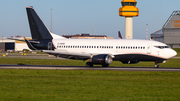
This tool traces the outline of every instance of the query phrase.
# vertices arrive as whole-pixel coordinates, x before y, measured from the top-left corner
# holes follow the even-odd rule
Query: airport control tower
[[[119,16],[121,16],[125,17],[125,39],[132,39],[133,37],[133,17],[137,17],[139,14],[139,10],[136,6],[137,2],[136,0],[122,0],[121,2],[122,6],[123,7],[119,8]]]

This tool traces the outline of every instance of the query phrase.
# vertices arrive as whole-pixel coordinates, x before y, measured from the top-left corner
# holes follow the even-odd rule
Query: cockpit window
[[[167,46],[154,46],[154,47],[162,49],[166,48],[170,48]]]

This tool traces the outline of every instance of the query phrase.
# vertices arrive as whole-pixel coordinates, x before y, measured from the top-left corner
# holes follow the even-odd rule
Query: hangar
[[[16,40],[12,40],[8,38],[2,37],[0,37],[0,51],[11,51],[9,52],[14,51],[23,51],[21,50],[26,49],[30,50],[25,42],[20,41]],[[24,37],[18,36],[15,37],[10,37],[13,38],[18,39],[22,39],[23,41]],[[32,38],[28,38],[26,39],[30,39]]]
[[[155,32],[150,35],[151,39],[154,40],[162,42],[166,44],[170,47],[173,48],[180,48],[180,11],[173,11],[173,12],[163,26],[162,29],[159,30]]]

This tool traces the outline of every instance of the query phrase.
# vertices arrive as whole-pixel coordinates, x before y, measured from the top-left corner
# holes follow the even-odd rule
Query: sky
[[[118,31],[121,31],[122,36],[124,39],[125,27],[125,18],[119,16],[119,9],[121,6],[121,0],[0,0],[0,37],[7,37],[20,35],[23,36],[31,36],[30,33],[29,25],[26,12],[26,6],[32,6],[36,11],[47,27],[50,31],[51,25],[51,9],[53,9],[52,14],[52,32],[59,35],[68,34],[77,34],[86,33],[100,35],[106,35],[110,37],[118,38]],[[146,39],[146,24],[148,24],[148,33],[150,34],[162,28],[162,27],[173,11],[180,10],[180,0],[137,0],[137,8],[139,8],[139,16],[133,18],[133,39]]]

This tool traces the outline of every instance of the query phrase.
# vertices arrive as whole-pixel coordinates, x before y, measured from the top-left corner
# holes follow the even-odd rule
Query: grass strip
[[[51,65],[68,66],[84,66],[86,65],[86,61],[84,62],[81,60],[71,60],[55,59],[31,59],[15,58],[11,58],[3,57],[5,58],[0,58],[0,64],[11,64],[28,65]],[[154,67],[155,62],[141,62],[137,64],[122,64],[121,62],[117,61],[113,61],[113,63],[109,65],[115,67]],[[168,59],[166,63],[161,63],[159,64],[161,68],[162,67],[179,68],[180,68],[180,59],[170,59],[169,61]],[[94,65],[97,66],[101,66],[99,65]]]
[[[131,100],[135,101],[137,100],[152,101],[163,100],[180,101],[179,91],[180,93],[180,72],[155,72],[133,71],[114,71],[92,70],[30,70],[4,69],[0,69],[0,95],[1,101],[13,100],[27,101],[29,100],[34,101],[76,101],[81,101],[79,100],[88,101],[99,101],[104,100],[110,101]]]

